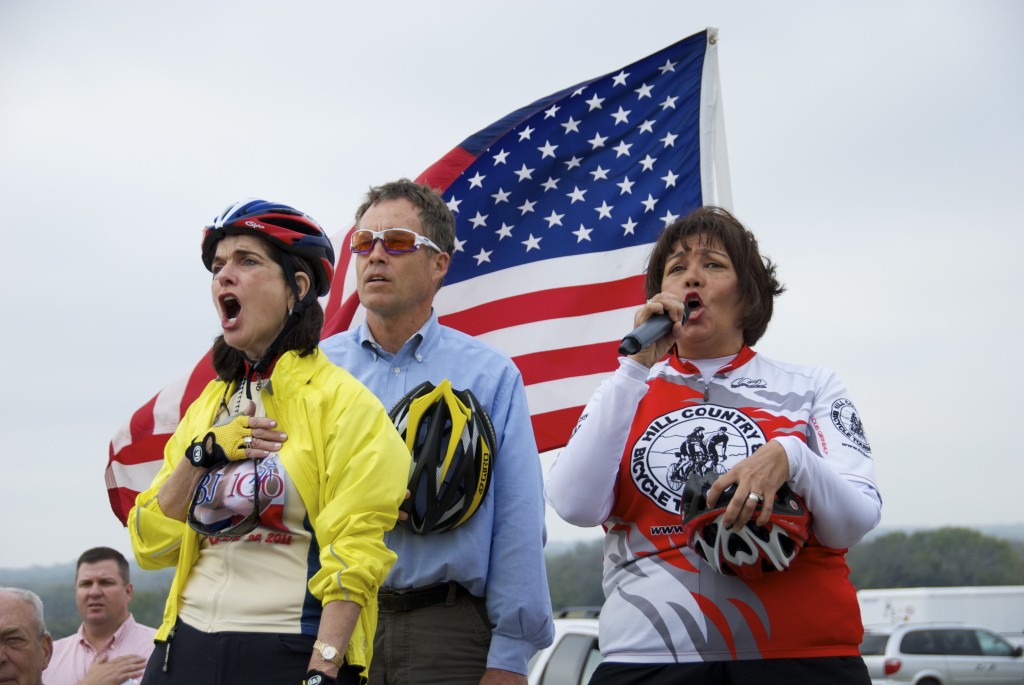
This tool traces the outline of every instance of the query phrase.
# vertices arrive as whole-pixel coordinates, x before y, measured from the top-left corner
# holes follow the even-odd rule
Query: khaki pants
[[[380,611],[375,635],[373,660],[370,666],[370,685],[477,685],[485,669],[491,637],[491,627],[486,617],[486,607],[483,599],[466,594],[442,603],[406,611]]]

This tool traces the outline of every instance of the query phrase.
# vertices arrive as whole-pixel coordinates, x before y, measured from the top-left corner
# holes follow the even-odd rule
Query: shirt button
[[[400,369],[399,367],[395,367],[393,370],[393,372],[395,375],[399,375],[400,373]]]
[[[418,362],[422,362],[423,359],[421,354],[417,353],[415,356],[415,358]]]

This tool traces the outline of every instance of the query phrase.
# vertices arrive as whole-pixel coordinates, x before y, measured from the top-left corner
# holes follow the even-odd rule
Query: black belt
[[[448,603],[449,601],[469,594],[468,590],[458,583],[450,582],[417,589],[398,591],[389,591],[381,590],[378,595],[378,607],[381,612],[406,612],[433,605]]]

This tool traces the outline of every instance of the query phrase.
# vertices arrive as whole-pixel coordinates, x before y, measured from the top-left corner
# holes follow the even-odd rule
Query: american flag
[[[704,203],[729,204],[717,61],[717,31],[709,28],[626,67],[550,95],[512,113],[463,141],[416,179],[439,190],[457,220],[456,249],[446,280],[433,303],[442,323],[478,337],[507,353],[522,371],[539,451],[547,451],[564,445],[590,394],[616,366],[618,341],[632,328],[633,312],[644,301],[643,272],[651,244],[665,225]],[[124,521],[138,491],[146,488],[159,467],[164,443],[191,402],[214,375],[206,356],[186,379],[167,387],[137,412],[112,441],[106,476],[112,509]],[[324,337],[342,331],[364,318],[355,289],[354,262],[348,249],[341,249],[333,292],[325,304]]]

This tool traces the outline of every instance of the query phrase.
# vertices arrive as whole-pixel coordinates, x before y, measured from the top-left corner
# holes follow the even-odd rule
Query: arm
[[[181,464],[185,448],[192,441],[184,436],[188,433],[188,423],[195,413],[195,403],[186,413],[174,434],[168,440],[164,448],[164,460],[149,489],[139,494],[128,516],[128,528],[135,559],[143,569],[151,570],[175,565],[178,561],[178,551],[187,526],[183,523],[184,515],[179,518],[169,516],[161,510],[158,495],[159,491],[168,480],[181,469],[175,479],[185,480],[190,471],[199,471],[188,464]],[[180,481],[170,487],[175,490],[186,486]]]
[[[854,411],[844,384],[831,372],[817,368],[814,395],[806,429],[807,442],[795,435],[777,437],[728,472],[712,486],[708,499],[712,504],[725,488],[736,482],[738,493],[762,493],[768,500],[787,481],[794,492],[802,497],[812,515],[812,528],[821,544],[838,549],[851,547],[878,524],[881,514],[881,499],[874,482],[874,463],[865,437],[849,428],[849,417]],[[726,523],[733,521],[743,525],[754,512],[754,503],[743,497],[734,499],[727,508]],[[757,519],[758,524],[767,523],[771,512],[765,508]]]
[[[498,443],[491,486],[494,491],[494,507],[486,587],[487,612],[494,625],[483,683],[524,683],[528,661],[538,650],[549,645],[553,638],[553,626],[543,550],[545,533],[542,472],[522,381],[517,370],[508,368],[491,400],[488,412],[494,426]]]
[[[480,681],[480,685],[527,685],[528,680],[526,675],[501,669],[491,668],[486,668],[483,676]]]
[[[301,465],[309,472],[311,484],[319,490],[309,496],[316,499],[307,506],[320,552],[320,568],[309,582],[309,590],[323,603],[325,620],[329,606],[332,613],[344,610],[344,616],[354,620],[354,626],[345,644],[333,643],[344,653],[349,664],[366,668],[365,645],[373,640],[372,623],[376,613],[376,593],[394,562],[395,556],[383,543],[383,534],[394,526],[406,488],[410,459],[408,451],[379,401],[361,385],[353,382],[333,388],[322,397],[311,397],[306,412],[315,417],[322,411],[322,419],[313,422],[311,450],[318,453],[317,462]],[[301,439],[293,433],[292,441]]]
[[[874,460],[867,440],[845,384],[832,371],[818,370],[821,375],[807,428],[807,444],[794,437],[781,439],[789,460],[790,484],[794,491],[803,497],[813,517],[812,524],[818,539],[825,545],[836,548],[850,547],[876,526],[880,520],[882,501],[875,482]]]
[[[331,601],[324,605],[317,637],[321,641],[334,646],[342,653],[350,641],[356,626],[361,609],[360,605],[353,602],[343,601]],[[314,649],[308,666],[308,670],[316,669],[332,677],[336,677],[339,669],[334,663],[324,660],[318,650]]]
[[[206,470],[192,466],[186,459],[180,459],[171,472],[168,478],[158,487],[156,496],[157,504],[165,517],[184,523],[196,487],[204,474]]]
[[[124,655],[111,659],[105,654],[98,657],[94,662],[78,685],[120,685],[129,679],[140,678],[143,674],[148,660],[140,656],[133,654]]]
[[[335,600],[355,601],[365,606],[365,600],[375,599],[377,590],[393,564],[394,556],[383,543],[383,534],[394,527],[407,484],[410,458],[407,449],[378,401],[366,392],[375,405],[365,401],[353,402],[330,428],[324,449],[324,471],[320,476],[321,501],[313,525],[320,551],[321,569],[310,582],[310,587],[325,603]],[[351,393],[350,388],[343,388],[338,393]]]
[[[627,358],[620,358],[620,366],[613,375],[604,381],[588,403],[572,437],[553,463],[547,475],[544,496],[561,518],[576,526],[597,526],[606,519],[614,502],[614,488],[620,461],[636,408],[648,389],[646,382],[649,370],[646,366]]]
[[[174,433],[165,444],[163,462],[149,489],[139,494],[135,505],[129,513],[128,528],[137,563],[146,570],[176,565],[181,541],[187,527],[184,523],[192,495],[205,470],[194,467],[184,459],[185,450],[195,438],[208,432],[223,395],[225,384],[219,380],[210,383],[188,409]],[[253,426],[252,434],[259,440],[245,452],[248,457],[266,456],[270,452],[256,447],[274,447],[274,443],[284,441],[287,436],[274,429],[276,422],[266,418],[252,418]]]

